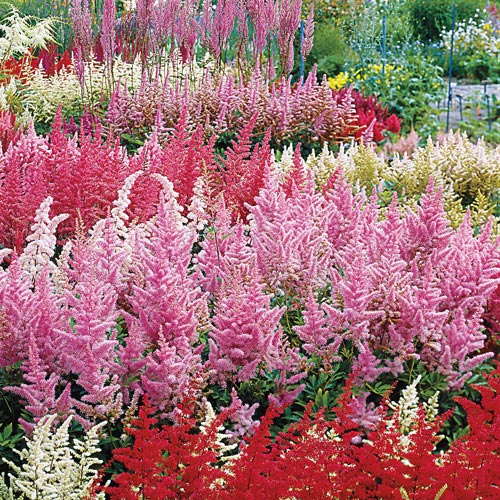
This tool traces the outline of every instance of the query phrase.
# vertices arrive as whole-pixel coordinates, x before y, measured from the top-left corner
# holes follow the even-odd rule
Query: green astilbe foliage
[[[40,421],[35,428],[32,436],[26,439],[26,447],[20,451],[16,450],[22,460],[21,467],[10,461],[6,461],[14,473],[9,473],[10,488],[7,488],[4,480],[0,479],[0,500],[7,500],[13,499],[20,500],[26,499],[33,500],[80,500],[84,499],[91,490],[97,474],[95,467],[103,462],[95,456],[101,451],[98,445],[100,430],[107,422],[102,422],[89,429],[82,439],[75,439],[70,443],[70,429],[72,417],[68,417],[60,426],[53,429],[58,415],[49,415]]]

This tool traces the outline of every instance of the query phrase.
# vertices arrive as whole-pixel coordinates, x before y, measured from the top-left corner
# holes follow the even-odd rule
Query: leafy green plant
[[[442,69],[437,66],[434,59],[426,53],[420,45],[406,45],[398,51],[393,51],[389,54],[385,66],[379,56],[378,61],[367,64],[360,64],[329,79],[330,87],[335,88],[351,85],[365,95],[375,94],[379,101],[388,107],[390,113],[394,113],[402,119],[402,133],[407,133],[414,129],[424,136],[437,132],[438,126],[436,109],[431,105],[445,96],[445,87],[442,75]]]
[[[451,29],[453,6],[454,0],[407,0],[405,3],[410,15],[411,22],[413,26],[416,38],[425,42],[439,40],[442,29]],[[482,9],[485,5],[485,0],[456,0],[456,22],[464,21],[473,17],[477,9]]]

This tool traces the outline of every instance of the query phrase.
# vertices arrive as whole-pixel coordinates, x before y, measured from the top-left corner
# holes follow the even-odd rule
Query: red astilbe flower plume
[[[383,106],[377,99],[375,95],[365,96],[358,91],[348,87],[338,90],[332,90],[332,94],[336,96],[342,97],[349,93],[352,97],[356,112],[356,118],[352,121],[348,130],[348,135],[353,135],[357,139],[362,139],[366,142],[383,142],[386,138],[383,132],[387,131],[395,134],[399,134],[401,127],[401,119],[394,114],[389,114],[388,108]]]
[[[152,136],[130,161],[130,172],[141,171],[145,174],[136,180],[131,197],[131,204],[129,214],[131,218],[137,218],[141,221],[146,221],[155,213],[162,187],[152,174],[160,174],[168,178],[172,183],[177,196],[177,201],[185,214],[193,196],[196,181],[203,171],[212,170],[214,163],[214,137],[205,144],[203,127],[199,126],[192,132],[188,131],[186,112],[183,112],[175,126],[173,134],[164,138],[160,137],[159,124]],[[160,123],[162,117],[158,117]]]
[[[123,464],[126,470],[112,477],[114,485],[103,488],[112,500],[137,500],[144,498],[151,500],[164,500],[168,498],[206,499],[210,491],[210,486],[226,476],[223,471],[214,466],[218,458],[217,434],[219,427],[227,417],[228,412],[222,413],[201,429],[197,421],[194,400],[190,400],[188,395],[178,407],[176,420],[173,425],[158,427],[158,419],[154,416],[156,409],[149,403],[149,399],[146,395],[139,411],[139,416],[124,430],[135,439],[131,448],[120,448],[113,451],[113,461]]]
[[[245,220],[248,213],[248,205],[253,205],[256,198],[264,184],[264,174],[271,161],[271,155],[269,146],[270,132],[268,131],[261,144],[254,145],[253,150],[250,138],[257,119],[256,114],[238,134],[236,140],[232,141],[232,146],[225,151],[225,157],[218,157],[222,167],[217,168],[213,165],[214,170],[211,178],[222,190],[227,208],[233,215],[235,219]]]
[[[13,249],[20,253],[38,208],[43,200],[49,196],[54,198],[50,212],[54,215],[66,213],[70,216],[59,226],[57,235],[59,241],[74,234],[77,219],[88,229],[100,218],[104,218],[128,172],[127,156],[116,141],[111,138],[104,143],[99,126],[93,136],[83,134],[78,144],[77,138],[68,138],[61,131],[62,125],[61,110],[56,115],[51,134],[45,138],[37,136],[32,127],[20,136],[19,140],[0,156],[0,244]]]
[[[48,194],[47,175],[42,167],[45,156],[48,150],[48,145],[46,140],[36,135],[32,125],[28,131],[0,157],[0,244],[15,250],[20,254],[24,242],[34,218],[37,209]]]
[[[7,149],[10,144],[17,142],[21,134],[21,129],[16,124],[16,115],[8,111],[2,111],[0,114],[0,145],[1,149],[0,153],[4,153]]]
[[[500,482],[498,476],[498,472],[500,465],[500,365],[497,364],[497,368],[487,376],[488,386],[473,386],[481,395],[480,402],[474,402],[462,397],[455,398],[466,411],[469,431],[466,435],[454,442],[444,460],[443,475],[446,479],[448,486],[443,499],[463,498],[464,500],[480,498],[492,500],[500,496]]]

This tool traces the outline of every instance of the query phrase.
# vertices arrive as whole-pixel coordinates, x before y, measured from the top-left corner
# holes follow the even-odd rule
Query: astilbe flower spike
[[[329,209],[324,203],[321,194],[315,192],[315,188],[311,178],[305,179],[303,185],[292,185],[292,196],[288,197],[279,182],[277,174],[267,168],[264,188],[260,190],[254,207],[250,207],[252,244],[256,252],[258,266],[263,278],[268,285],[279,293],[306,297],[310,291],[323,287],[326,283],[331,252],[327,233]]]
[[[274,358],[279,358],[281,339],[279,321],[285,308],[271,308],[271,296],[264,294],[264,284],[255,264],[255,256],[246,246],[241,224],[235,234],[234,242],[221,257],[223,263],[219,268],[221,282],[209,339],[210,351],[209,358],[210,364],[214,371],[213,379],[225,384],[226,379],[246,381],[253,377],[258,371],[259,367],[272,366]],[[233,266],[224,265],[225,259],[232,259]]]

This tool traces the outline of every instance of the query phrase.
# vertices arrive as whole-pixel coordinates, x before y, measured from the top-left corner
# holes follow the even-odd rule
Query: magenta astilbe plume
[[[271,155],[269,145],[270,134],[268,132],[261,144],[257,144],[252,148],[250,138],[257,116],[254,116],[238,135],[236,139],[225,153],[225,158],[219,158],[224,168],[216,170],[214,174],[221,186],[227,208],[237,217],[244,221],[248,213],[248,205],[252,205],[262,186],[265,170],[270,165]]]
[[[253,57],[257,62],[269,42],[271,33],[277,28],[278,18],[278,2],[274,0],[253,0],[248,3],[248,13],[254,27],[254,31],[252,40],[253,44]]]
[[[9,111],[0,111],[0,153],[5,152],[10,144],[16,142],[19,138],[21,133],[21,129],[16,124],[16,115]]]

